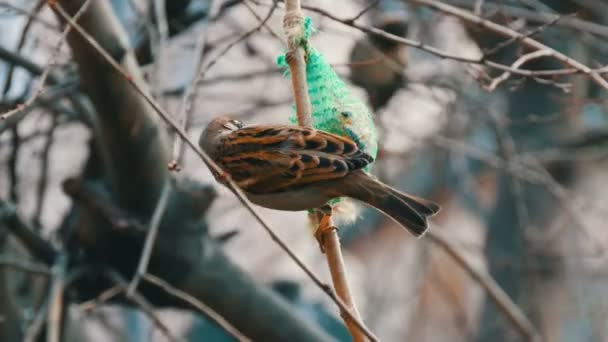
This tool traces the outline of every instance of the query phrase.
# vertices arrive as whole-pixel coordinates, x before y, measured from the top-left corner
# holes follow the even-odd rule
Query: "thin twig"
[[[485,11],[489,13],[493,12],[497,12],[506,16],[520,18],[532,23],[539,23],[544,24],[552,22],[557,17],[561,17],[553,11],[549,12],[546,9],[542,11],[536,10],[532,10],[507,4],[508,3],[489,2],[485,1],[482,6]],[[555,23],[555,26],[571,29],[583,33],[589,33],[602,38],[608,38],[608,27],[603,25],[572,16],[562,17],[559,21]],[[473,0],[450,0],[450,4],[462,7],[468,7],[472,5]],[[475,13],[483,17],[483,13]]]
[[[27,224],[20,218],[14,205],[10,203],[6,203],[0,200],[0,222],[4,223],[5,225],[12,234],[20,240],[20,241],[33,256],[50,265],[54,263],[57,253],[54,247],[46,240],[34,231],[34,229]]]
[[[79,304],[80,309],[87,311],[91,311],[113,298],[123,293],[124,289],[120,285],[116,285],[101,292],[97,297],[87,301]]]
[[[536,51],[528,53],[522,56],[515,61],[511,66],[511,67],[516,69],[525,63],[531,60],[539,58],[550,55],[550,52],[546,50],[536,50]],[[489,91],[494,91],[500,84],[508,79],[511,75],[511,71],[505,71],[499,76],[493,79],[491,83],[485,88]]]
[[[177,133],[213,173],[222,174],[223,170],[203,151],[192,141],[182,127],[177,124],[167,112],[163,110],[153,98],[133,80],[133,79],[109,54],[99,43],[78,24],[72,20],[62,7],[57,3],[50,3],[51,6],[56,9],[60,16],[70,24],[80,34],[82,38],[96,50],[133,88],[145,100],[167,125]],[[296,264],[313,282],[322,291],[339,307],[341,311],[355,322],[359,328],[364,330],[368,336],[373,336],[361,321],[355,318],[346,305],[331,289],[331,288],[322,282],[287,245],[274,231],[266,221],[257,211],[246,197],[243,192],[233,180],[228,179],[226,184],[245,208],[249,211],[271,238]]]
[[[362,17],[362,16],[373,8],[377,6],[380,2],[380,0],[373,0],[375,1],[370,1],[362,10],[350,19],[347,20],[353,22],[355,21]]]
[[[39,263],[26,261],[12,257],[8,256],[0,255],[0,268],[6,268],[37,275],[47,276],[47,277],[51,275],[51,270],[44,265]]]
[[[155,312],[155,307],[144,298],[139,292],[135,291],[129,295],[127,290],[129,285],[125,279],[117,272],[112,270],[107,270],[104,274],[108,277],[125,292],[126,299],[128,299],[140,308],[154,323],[170,342],[176,342],[181,340],[173,335],[167,326],[163,323]]]
[[[18,105],[13,109],[0,115],[0,120],[5,120],[11,116],[17,114],[33,104],[37,97],[43,94],[46,81],[49,76],[51,70],[57,62],[57,58],[62,47],[68,35],[72,28],[71,25],[66,25],[54,50],[51,54],[37,85],[36,89],[29,99],[22,104]],[[80,16],[84,13],[89,4],[90,0],[86,0],[76,13],[72,19],[76,22]]]
[[[212,59],[204,65],[202,63],[202,56],[204,44],[204,34],[202,34],[200,42],[200,53],[196,68],[196,75],[182,100],[177,118],[183,118],[181,127],[188,128],[191,114],[193,108],[193,104],[196,98],[198,86],[202,83],[204,77],[211,68],[227,53],[235,46],[246,39],[253,34],[259,31],[271,17],[276,7],[276,5],[271,8],[266,16],[257,26],[243,34],[227,45]],[[169,164],[170,170],[179,170],[179,166],[180,162],[183,157],[183,139],[176,139],[174,145],[174,158]]]
[[[19,155],[21,144],[21,137],[17,126],[13,126],[11,130],[11,148],[8,160],[8,165],[9,199],[14,203],[19,203],[19,180],[18,163]]]
[[[156,206],[153,212],[143,249],[136,272],[127,289],[127,296],[132,296],[138,285],[143,275],[147,273],[147,269],[152,253],[153,247],[155,243],[163,216],[169,202],[169,196],[171,192],[171,185],[169,181],[166,181],[163,187]]]
[[[205,53],[207,37],[207,33],[204,27],[202,29],[194,47],[195,55],[195,74],[189,86],[182,97],[176,117],[182,127],[187,131],[191,121],[191,117],[194,107],[194,103],[196,99],[198,87],[202,80],[204,74],[202,73],[203,61],[203,57]],[[183,140],[176,136],[173,145],[173,159],[169,164],[169,170],[179,171],[184,153],[184,147]],[[209,8],[214,9],[218,7],[214,5],[214,1],[210,1]],[[209,16],[213,16],[212,12]]]
[[[284,44],[286,44],[285,43],[279,33],[276,32],[272,27],[268,25],[264,19],[256,12],[250,2],[250,0],[248,0],[243,2],[243,3],[247,8],[252,15],[257,19],[259,23],[263,23],[263,27],[276,39],[280,42]]]
[[[332,20],[354,28],[371,35],[376,35],[383,38],[421,50],[441,58],[453,60],[459,62],[473,64],[484,65],[497,70],[504,71],[508,71],[515,74],[527,77],[538,77],[563,76],[584,73],[588,71],[598,74],[608,73],[608,66],[595,69],[590,69],[586,67],[580,68],[575,67],[558,69],[538,70],[518,69],[514,69],[506,65],[483,58],[473,58],[464,56],[460,54],[454,54],[432,46],[427,45],[419,41],[394,35],[378,28],[340,18],[319,7],[308,5],[303,5],[302,8],[319,14]],[[515,31],[512,31],[514,36],[522,35]],[[493,24],[500,27],[498,24]]]
[[[149,273],[142,276],[143,279],[159,287],[169,294],[189,304],[200,312],[204,316],[215,323],[231,336],[239,341],[252,341],[245,336],[221,316],[208,306],[189,294],[176,288],[164,280]]]
[[[2,1],[0,3],[0,7],[7,8],[12,11],[20,15],[26,16],[29,20],[31,18],[38,23],[42,25],[47,29],[59,31],[60,28],[56,24],[43,18],[35,13],[22,8],[16,6],[10,2]]]
[[[531,30],[520,36],[512,37],[498,44],[491,49],[484,52],[485,58],[494,55],[505,48],[516,42],[518,42],[527,37],[531,37],[538,34],[542,32],[546,29],[556,24],[563,16],[555,16],[555,18],[549,22],[542,25],[532,30]]]
[[[485,291],[489,297],[521,334],[529,341],[537,342],[541,340],[538,332],[531,322],[504,291],[495,281],[491,276],[484,272],[478,270],[470,264],[451,242],[433,230],[429,230],[426,235],[426,238],[441,248],[467,272]]]
[[[44,301],[44,302],[37,311],[35,316],[31,323],[25,332],[23,339],[24,342],[33,342],[37,340],[45,321],[48,314],[49,306],[48,299]]]
[[[538,50],[546,50],[550,52],[550,56],[575,69],[591,78],[596,84],[606,90],[608,90],[608,81],[605,79],[596,71],[568,56],[536,40],[526,36],[510,28],[495,23],[480,17],[468,11],[434,0],[408,0],[411,2],[424,5],[434,9],[472,23],[479,25],[484,28],[501,35],[509,37],[517,37],[523,45]]]
[[[29,31],[37,15],[43,6],[46,0],[38,0],[36,4],[32,7],[31,13],[28,17],[27,21],[23,28],[16,48],[16,52],[20,52],[24,45]],[[7,95],[10,89],[12,84],[13,74],[15,68],[15,64],[11,63],[7,71],[6,72],[6,76],[2,92],[3,95]]]
[[[46,139],[40,155],[41,160],[39,181],[37,187],[36,201],[33,219],[34,224],[40,228],[42,215],[45,201],[44,201],[48,183],[50,160],[50,152],[54,142],[54,134],[59,121],[59,113],[51,113],[51,123],[46,135]]]
[[[58,256],[58,258],[52,270],[53,276],[49,294],[49,307],[47,321],[47,342],[59,342],[61,335],[61,324],[63,308],[65,281],[67,262],[67,255],[63,253]]]

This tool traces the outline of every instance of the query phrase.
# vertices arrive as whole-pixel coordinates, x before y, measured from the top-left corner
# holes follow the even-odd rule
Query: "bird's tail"
[[[358,186],[350,187],[353,191],[348,195],[378,209],[386,214],[405,228],[415,236],[420,236],[425,233],[428,227],[427,218],[436,214],[440,210],[440,206],[434,202],[403,193],[367,175],[363,177],[358,177],[357,182]]]

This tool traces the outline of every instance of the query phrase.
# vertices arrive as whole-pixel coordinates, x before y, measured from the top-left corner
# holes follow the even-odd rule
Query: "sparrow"
[[[401,192],[383,183],[363,170],[373,161],[373,157],[360,149],[354,141],[346,137],[311,128],[291,125],[259,125],[245,126],[239,121],[226,117],[217,117],[210,122],[200,136],[199,145],[232,179],[244,192],[251,202],[260,206],[277,210],[300,211],[323,207],[330,200],[341,197],[348,197],[358,200],[383,212],[416,236],[421,236],[428,228],[427,217],[433,216],[440,210],[440,206],[430,201]]]

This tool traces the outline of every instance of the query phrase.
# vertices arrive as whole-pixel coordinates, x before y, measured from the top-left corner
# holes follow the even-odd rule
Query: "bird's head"
[[[199,139],[199,146],[206,152],[211,155],[213,155],[215,151],[215,147],[217,142],[217,139],[226,134],[230,133],[239,129],[243,127],[242,122],[225,116],[221,116],[216,118],[215,118],[210,122],[202,133]]]

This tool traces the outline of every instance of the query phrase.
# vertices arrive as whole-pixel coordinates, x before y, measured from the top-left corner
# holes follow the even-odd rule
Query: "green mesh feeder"
[[[360,99],[353,95],[349,89],[332,68],[321,53],[308,45],[308,39],[313,31],[310,18],[304,18],[304,37],[300,40],[300,44],[306,52],[306,74],[308,89],[312,110],[313,127],[317,129],[347,137],[355,141],[359,148],[375,158],[378,151],[377,134],[371,113],[367,107]],[[281,54],[277,60],[277,64],[285,70],[285,76],[290,76],[285,54]],[[289,117],[292,123],[297,124],[294,104],[294,113]],[[371,164],[366,167],[366,171],[370,170]]]
[[[311,19],[307,17],[304,21],[304,35],[299,41],[299,45],[306,51],[306,75],[309,97],[311,102],[313,127],[317,129],[347,137],[353,140],[361,150],[376,158],[378,149],[377,134],[371,113],[367,107],[362,101],[352,94],[346,85],[327,62],[322,54],[307,43],[313,31]],[[284,53],[277,58],[277,64],[284,69],[284,76],[290,77],[289,67]],[[294,111],[290,117],[290,121],[294,124],[298,124],[294,103],[292,107]],[[339,203],[342,199],[338,198],[327,203],[333,205]],[[371,164],[366,167],[365,171],[370,172]]]

